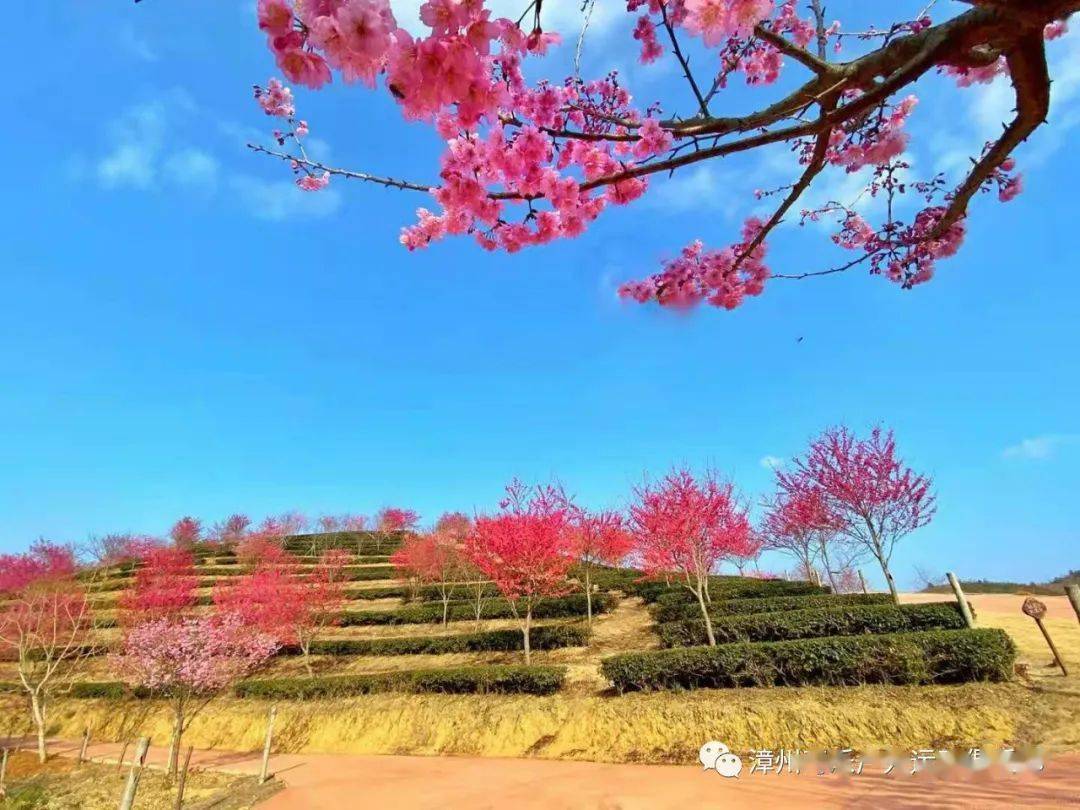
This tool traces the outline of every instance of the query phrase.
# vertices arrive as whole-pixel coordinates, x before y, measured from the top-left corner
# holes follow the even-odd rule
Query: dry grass
[[[17,752],[11,756],[8,765],[7,796],[0,801],[0,808],[67,810],[113,810],[119,803],[127,777],[127,769],[119,770],[114,766],[89,763],[77,767],[71,758],[53,758],[42,767],[30,752]],[[242,777],[215,772],[191,769],[185,789],[184,807],[213,807],[219,810],[239,810],[252,807],[280,788],[280,783],[270,783],[260,788],[255,777]],[[161,771],[148,769],[142,773],[135,805],[142,810],[172,810],[176,792],[176,784]]]

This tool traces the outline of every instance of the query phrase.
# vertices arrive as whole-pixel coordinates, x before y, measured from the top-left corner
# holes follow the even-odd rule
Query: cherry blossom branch
[[[755,36],[767,42],[785,55],[789,56],[815,73],[834,75],[837,71],[836,67],[795,44],[779,33],[764,24],[758,24],[754,29]]]
[[[710,115],[706,101],[690,69],[688,58],[684,56],[681,49],[667,10],[667,2],[660,2],[662,21],[671,41],[674,55],[682,67],[684,75],[688,82],[698,103],[702,115],[707,117]]]
[[[246,147],[255,152],[275,157],[290,163],[321,171],[327,172],[331,175],[363,181],[403,190],[409,190],[430,193],[434,186],[421,184],[373,174],[334,167],[312,160],[303,157],[299,158],[291,154],[270,149],[257,144],[247,143]]]
[[[1017,113],[1002,135],[983,156],[957,189],[934,231],[936,235],[943,234],[947,229],[965,216],[968,204],[974,195],[1009,156],[1011,152],[1044,122],[1049,111],[1050,95],[1050,80],[1041,30],[1035,30],[1024,38],[1006,57],[1016,95]]]

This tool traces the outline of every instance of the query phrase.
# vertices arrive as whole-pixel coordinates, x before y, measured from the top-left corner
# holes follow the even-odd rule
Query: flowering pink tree
[[[135,626],[126,634],[122,652],[113,658],[114,666],[130,683],[170,700],[173,712],[173,727],[168,768],[170,775],[175,775],[182,736],[194,718],[221,692],[264,665],[280,646],[274,637],[246,624],[239,615],[227,613],[174,620],[167,618],[154,619]]]
[[[150,546],[142,554],[133,587],[118,600],[119,607],[125,612],[125,620],[131,623],[138,623],[157,618],[176,618],[188,612],[195,604],[198,578],[195,572],[194,559],[190,551],[180,547]]]
[[[46,742],[47,712],[54,696],[65,691],[78,676],[82,665],[91,652],[92,614],[84,590],[75,578],[75,559],[70,548],[39,541],[25,554],[0,556],[0,652],[5,660],[14,660],[20,688],[26,693],[36,734],[39,762],[45,762],[47,757]]]
[[[629,554],[633,546],[633,539],[626,527],[624,517],[615,511],[602,511],[591,513],[583,509],[574,509],[571,518],[571,543],[573,554],[581,569],[581,584],[586,596],[588,624],[592,624],[592,569],[598,565],[617,565]]]
[[[754,532],[746,548],[740,553],[732,554],[729,558],[736,568],[740,576],[746,575],[746,569],[751,565],[756,564],[764,548],[764,539]]]
[[[836,585],[830,550],[838,545],[842,523],[838,515],[833,513],[823,491],[799,478],[778,471],[778,477],[787,483],[767,506],[761,529],[766,548],[793,555],[797,561],[802,575],[812,580],[817,578],[817,562],[820,560],[835,591]]]
[[[429,534],[413,535],[408,536],[402,546],[391,555],[391,561],[404,579],[414,582],[419,586],[430,585],[438,591],[443,608],[442,622],[444,626],[448,623],[449,603],[464,574],[460,544],[451,536],[434,532]]]
[[[201,539],[202,531],[202,524],[198,519],[188,516],[179,519],[171,528],[169,532],[169,537],[177,547],[184,548],[190,548]]]
[[[709,576],[723,560],[748,555],[755,539],[746,510],[739,502],[730,483],[723,482],[711,471],[697,480],[687,469],[671,472],[655,485],[647,483],[636,490],[636,503],[630,508],[630,526],[634,536],[635,552],[647,576],[661,576],[675,578],[697,598],[703,615],[709,645],[716,644],[707,604],[712,601],[709,592]]]
[[[391,533],[415,530],[419,521],[419,516],[414,510],[396,507],[385,507],[376,516],[376,530],[383,533]]]
[[[439,517],[434,527],[434,532],[441,536],[449,538],[457,542],[463,542],[472,528],[472,520],[465,514],[461,512],[446,512]]]
[[[219,585],[214,592],[214,601],[221,612],[238,615],[244,623],[270,635],[283,644],[295,644],[301,651],[305,668],[310,677],[314,674],[310,656],[312,644],[326,628],[337,622],[344,600],[344,580],[343,569],[349,558],[344,552],[335,549],[326,551],[317,564],[309,569],[301,568],[293,557],[288,555],[261,563],[254,571],[237,579],[236,583]]]
[[[421,35],[409,34],[386,0],[258,0],[258,24],[285,80],[317,90],[338,79],[374,88],[381,80],[408,120],[430,124],[444,144],[437,180],[413,181],[332,166],[311,158],[304,147],[309,125],[297,115],[293,92],[276,78],[255,93],[263,112],[282,119],[271,147],[251,144],[252,150],[285,160],[301,189],[318,192],[335,177],[407,190],[430,198],[399,239],[411,251],[450,235],[469,235],[485,250],[516,250],[582,234],[607,208],[629,205],[646,194],[654,178],[745,152],[784,148],[792,155],[791,180],[772,190],[747,191],[747,207],[769,205],[768,213],[747,218],[741,232],[717,249],[693,240],[656,275],[622,286],[623,297],[684,307],[702,302],[731,309],[762,290],[768,278],[804,278],[861,267],[908,288],[931,279],[938,260],[955,254],[963,240],[971,201],[988,193],[1010,201],[1022,188],[1012,152],[1047,119],[1051,84],[1044,41],[1060,36],[1080,0],[970,0],[965,5],[911,4],[909,17],[897,4],[881,4],[886,24],[854,32],[827,18],[823,0],[807,0],[805,12],[795,0],[627,0],[626,9],[635,19],[630,46],[644,65],[667,60],[685,77],[689,107],[678,99],[643,107],[616,76],[581,77],[580,56],[595,0],[584,0],[581,32],[546,32],[547,2],[522,0],[520,19],[497,18],[482,0],[429,0],[420,7]],[[914,177],[905,124],[916,105],[916,85],[940,73],[963,89],[1008,73],[1015,93],[1015,114],[995,141],[970,143],[971,165],[955,176]],[[822,269],[775,275],[765,264],[767,239],[781,221],[830,220],[835,245],[852,255]],[[541,58],[561,40],[560,34],[576,35],[575,74],[527,82],[524,62]],[[798,207],[809,189],[830,174],[852,174],[866,168],[868,177],[849,199],[834,199],[813,208]],[[762,97],[759,105],[735,115],[720,114],[728,85],[740,77]],[[872,223],[854,208],[855,201],[872,196],[886,199],[882,220]],[[786,69],[798,75],[777,83]]]
[[[896,544],[909,533],[927,524],[936,512],[936,497],[932,491],[932,479],[913,471],[898,457],[892,432],[875,427],[867,439],[860,439],[845,427],[829,429],[812,442],[806,456],[796,459],[792,472],[777,471],[778,482],[783,493],[795,493],[807,487],[820,490],[828,511],[838,519],[841,533],[876,559],[880,565],[893,598],[898,601],[898,592],[889,566]]]
[[[573,562],[570,525],[571,505],[561,489],[551,486],[531,488],[515,480],[506,489],[507,494],[497,515],[478,517],[465,543],[465,553],[482,574],[493,581],[521,623],[526,665],[531,661],[530,636],[533,611],[543,599],[565,593],[568,588],[567,574]]]

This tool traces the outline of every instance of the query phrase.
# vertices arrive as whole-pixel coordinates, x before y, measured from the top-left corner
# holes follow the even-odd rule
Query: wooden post
[[[266,783],[269,777],[268,767],[271,749],[273,728],[276,712],[276,706],[272,706],[269,711],[268,720],[268,724],[265,738],[263,756],[259,780],[260,785]]]
[[[861,585],[862,591],[864,595],[869,593],[865,579],[861,569],[857,569],[858,571],[859,580]]]
[[[186,785],[186,780],[191,758],[193,751],[193,746],[189,745],[179,775],[178,787],[174,810],[181,810],[183,802],[183,798]]]
[[[1034,619],[1052,652],[1056,663],[1062,671],[1063,675],[1068,676],[1068,672],[1065,664],[1042,621],[1046,613],[1047,608],[1045,604],[1039,600],[1029,596],[1024,602],[1021,608],[1022,612]]]
[[[1072,584],[1065,587],[1067,595],[1077,616],[1078,620],[1080,620],[1080,585]]]
[[[958,602],[965,623],[968,628],[974,628],[974,619],[971,613],[970,607],[967,601],[959,581],[953,572],[947,572],[947,577]]]
[[[134,801],[150,742],[149,737],[140,737],[137,743],[135,755],[122,798],[120,805],[120,810],[129,810],[133,807]]]
[[[86,760],[86,753],[90,737],[90,730],[87,726],[84,730],[80,751],[78,758],[77,764],[80,765]]]
[[[5,784],[6,778],[6,771],[9,754],[9,749],[4,747],[0,764],[0,797],[3,797],[6,793],[6,788]]]

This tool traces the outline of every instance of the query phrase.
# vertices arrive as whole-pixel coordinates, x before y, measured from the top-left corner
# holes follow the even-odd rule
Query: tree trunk
[[[449,598],[449,594],[444,593],[442,601],[443,601],[443,606],[442,625],[446,627],[448,623]]]
[[[701,587],[693,591],[697,597],[702,611],[709,645],[716,646],[716,642],[710,617],[704,596],[704,589]]]
[[[531,662],[530,633],[531,621],[531,613],[532,607],[530,603],[526,613],[523,626],[523,638],[525,661],[528,666]]]
[[[587,619],[588,625],[591,629],[592,619],[592,602],[591,597],[592,593],[591,586],[590,570],[589,566],[585,566],[585,588],[587,604]]]
[[[837,594],[837,588],[827,553],[826,541],[822,538],[819,542],[823,562],[832,592]]]
[[[31,706],[33,719],[36,731],[38,757],[40,763],[44,764],[47,760],[45,706],[44,701],[42,701],[37,692],[31,692]]]
[[[883,555],[875,554],[878,560],[884,574],[890,593],[895,604],[900,604],[899,597],[894,578],[889,569],[888,564]]]
[[[182,737],[184,715],[182,703],[178,701],[174,707],[174,722],[171,739],[168,763],[168,774],[170,778],[175,778],[178,770],[178,760]]]

